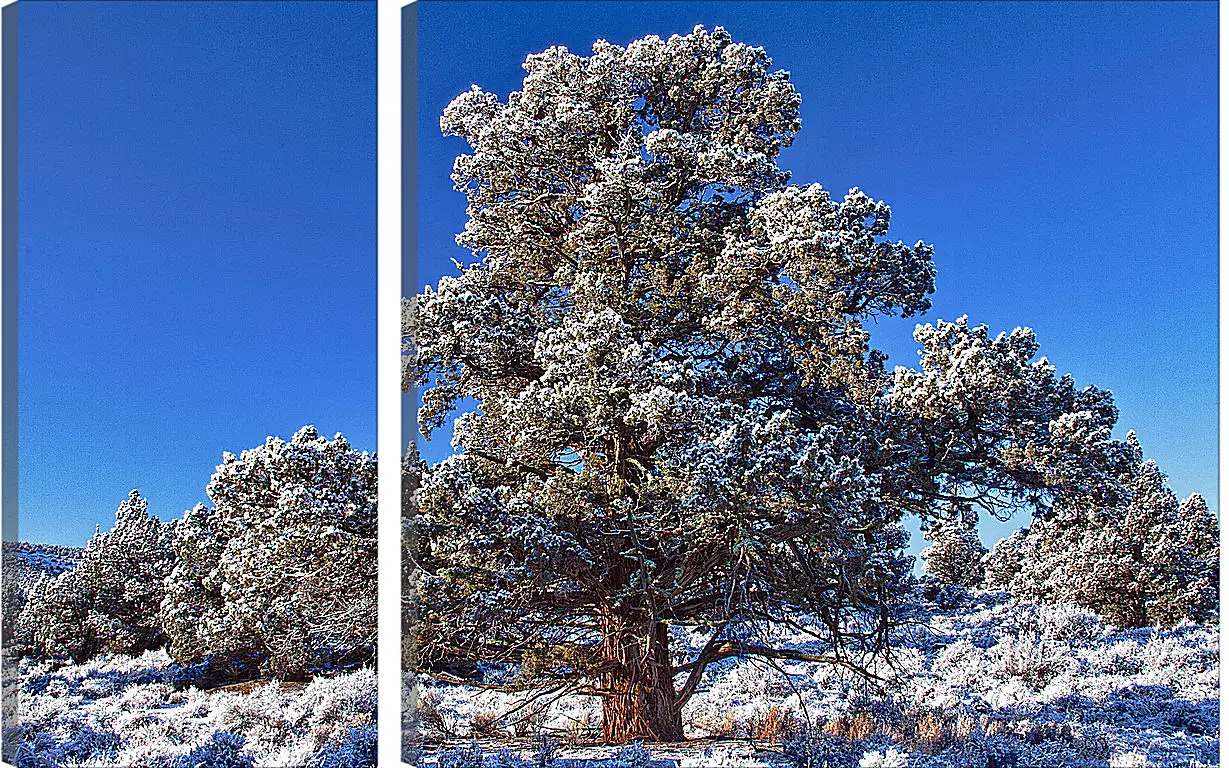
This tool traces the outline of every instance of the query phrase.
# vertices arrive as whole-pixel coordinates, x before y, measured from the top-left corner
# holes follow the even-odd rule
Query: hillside
[[[39,573],[44,573],[50,576],[54,576],[75,567],[81,556],[83,548],[77,547],[16,541],[4,541],[0,547],[3,556],[2,567],[9,573],[18,574],[19,580],[24,573],[35,576]]]

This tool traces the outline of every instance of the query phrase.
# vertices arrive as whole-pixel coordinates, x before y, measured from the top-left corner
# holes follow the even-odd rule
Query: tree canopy
[[[735,42],[726,30],[698,27],[690,35],[636,40],[624,48],[599,39],[587,57],[558,46],[526,58],[523,86],[503,100],[474,86],[446,107],[440,127],[470,145],[454,164],[453,182],[468,199],[468,223],[456,239],[474,258],[407,303],[407,384],[422,386],[421,428],[428,438],[455,411],[454,455],[424,470],[417,492],[414,547],[422,664],[442,666],[459,659],[507,662],[508,676],[493,685],[587,691],[602,698],[606,739],[682,739],[681,709],[711,663],[733,656],[822,660],[857,668],[859,655],[884,648],[910,584],[902,517],[1031,509],[1042,515],[1069,497],[1111,503],[1125,492],[1117,479],[1131,452],[1109,436],[1117,416],[1110,394],[1057,375],[1027,328],[996,336],[964,319],[917,326],[921,369],[885,369],[886,356],[871,347],[867,323],[881,316],[911,316],[929,310],[935,275],[930,245],[889,239],[890,207],[856,188],[837,198],[818,184],[794,185],[777,160],[799,133],[800,95],[762,49]],[[698,656],[676,659],[670,640],[676,628],[698,628],[711,638]],[[773,643],[772,628],[783,625],[812,634],[810,651],[788,650]]]
[[[375,648],[376,560],[376,457],[353,449],[341,435],[326,440],[311,426],[300,429],[289,442],[270,436],[263,445],[235,455],[227,452],[206,489],[214,506],[196,505],[177,526],[174,542],[175,566],[168,579],[161,611],[172,655],[181,660],[209,659],[223,675],[222,664],[237,665],[229,674],[248,677],[257,671],[302,679],[312,668],[370,659]]]

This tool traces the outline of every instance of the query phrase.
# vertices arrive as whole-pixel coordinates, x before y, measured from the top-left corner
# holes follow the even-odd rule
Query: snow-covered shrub
[[[485,759],[484,764],[484,768],[531,768],[531,764],[518,753],[512,750],[504,748],[499,750]]]
[[[1133,751],[1113,754],[1109,761],[1109,768],[1152,768],[1152,764],[1149,762],[1147,754],[1142,752]]]
[[[647,768],[652,759],[650,751],[643,743],[639,741],[621,748],[609,761],[610,768]]]
[[[984,568],[982,560],[987,551],[978,538],[975,520],[967,520],[957,512],[938,520],[928,526],[923,537],[931,544],[919,554],[925,564],[925,573],[941,583],[973,588],[980,585],[984,578]]]
[[[313,768],[372,768],[376,765],[377,743],[377,732],[374,724],[349,729],[342,737],[332,739],[312,757]]]
[[[701,692],[689,704],[689,738],[704,737],[722,712],[730,715],[737,729],[775,707],[823,728],[802,727],[781,742],[783,753],[799,768],[854,768],[865,753],[893,749],[908,754],[910,768],[1105,768],[1112,754],[1134,752],[1147,755],[1154,767],[1175,768],[1215,763],[1219,729],[1219,638],[1217,625],[1185,623],[1170,629],[1115,629],[1102,623],[1087,609],[1069,605],[1039,605],[1014,601],[1002,592],[972,592],[967,606],[918,614],[925,630],[901,635],[895,653],[901,674],[885,681],[885,689],[861,684],[823,664],[781,662],[786,676],[745,660],[728,659],[708,670]],[[431,698],[457,732],[464,733],[474,712],[507,706],[503,696],[435,682],[425,675],[424,698]],[[578,721],[595,725],[596,698],[569,695],[553,704],[545,728],[562,732]],[[601,735],[591,728],[568,746],[594,743]],[[811,649],[801,632],[791,647]],[[564,749],[560,761],[566,764],[574,753]],[[700,760],[698,747],[687,756]]]
[[[377,683],[375,669],[365,668],[348,674],[331,677],[318,677],[304,687],[301,694],[289,707],[288,717],[299,726],[322,741],[340,736],[348,725],[374,723],[376,717],[377,697]]]
[[[17,726],[4,729],[4,759],[19,768],[58,768],[67,763],[79,763],[91,761],[102,763],[113,761],[122,744],[122,739],[119,734],[98,729],[81,717],[77,716],[60,720],[53,725],[22,723]]]
[[[858,762],[859,768],[908,768],[908,755],[893,748],[889,748],[882,752],[877,750],[866,752]]]
[[[176,565],[169,578],[161,612],[176,660],[211,659],[216,677],[254,677],[247,660],[259,661],[264,672],[292,679],[304,679],[317,667],[355,662],[369,658],[374,648],[376,584],[376,458],[352,449],[340,434],[327,441],[312,427],[304,427],[288,442],[270,437],[265,444],[236,456],[226,453],[206,489],[215,507],[200,505],[186,513],[174,539]]]
[[[535,754],[534,764],[539,768],[545,768],[553,762],[559,753],[560,747],[560,743],[558,739],[542,731],[534,738]]]
[[[477,741],[471,741],[469,744],[442,751],[437,758],[437,768],[483,768],[483,752]]]
[[[218,693],[213,696],[212,720],[218,729],[243,735],[248,745],[261,750],[274,750],[293,738],[292,730],[293,724],[287,719],[292,710],[277,684],[259,685],[246,693]]]
[[[807,729],[784,740],[781,749],[797,768],[855,768],[858,758],[848,738],[833,735],[820,729]]]
[[[1041,690],[1064,670],[1068,658],[1060,644],[1039,638],[1035,633],[1027,632],[1019,635],[1004,637],[990,652],[991,670],[1009,679],[1016,678],[1022,680],[1035,690]]]
[[[17,695],[16,725],[4,733],[4,759],[23,768],[86,762],[90,764],[171,768],[188,760],[207,765],[251,765],[255,768],[277,768],[329,760],[337,768],[363,765],[363,750],[374,743],[375,679],[369,669],[320,679],[306,686],[269,683],[207,692],[195,687],[176,687],[173,683],[182,673],[163,649],[138,656],[96,657],[81,665],[54,660],[23,659],[18,663],[12,693]],[[241,748],[232,737],[243,737]]]
[[[186,754],[177,758],[171,762],[171,768],[253,768],[254,762],[253,757],[244,751],[244,737],[224,731],[220,731],[213,734],[209,741]]]
[[[685,755],[678,761],[678,768],[770,768],[770,764],[757,760],[752,757],[739,754],[731,747],[724,748],[709,748],[699,755]]]
[[[117,510],[115,526],[108,532],[93,535],[75,568],[38,582],[29,593],[15,633],[30,636],[35,652],[49,656],[66,655],[80,662],[98,653],[137,653],[160,646],[165,640],[158,609],[164,593],[164,580],[172,567],[173,555],[171,545],[175,523],[163,523],[148,513],[146,501],[134,489]]]

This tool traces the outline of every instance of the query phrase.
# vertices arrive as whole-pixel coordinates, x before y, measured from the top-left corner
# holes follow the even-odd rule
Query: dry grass
[[[597,742],[601,735],[600,719],[591,711],[585,711],[580,718],[573,718],[568,722],[564,740],[569,747],[576,747],[588,745]]]
[[[505,734],[502,728],[504,716],[496,711],[485,710],[474,713],[470,721],[471,735],[476,738],[503,738]]]
[[[824,725],[823,731],[831,736],[857,741],[876,734],[886,736],[894,743],[910,751],[928,754],[937,754],[963,745],[976,735],[1009,735],[1018,737],[1033,745],[1048,742],[1062,742],[1073,746],[1083,738],[1081,733],[1069,723],[1040,723],[1025,719],[1011,720],[983,716],[979,717],[966,713],[954,714],[925,710],[906,712],[899,723],[880,722],[871,712],[861,711],[833,718]]]
[[[541,733],[548,719],[548,712],[546,707],[541,707],[535,710],[524,709],[509,716],[513,736],[517,738],[527,738],[535,736]]]
[[[794,712],[774,705],[762,715],[750,718],[747,724],[747,732],[751,739],[776,744],[799,731],[800,722]]]
[[[440,708],[441,698],[435,691],[428,690],[422,693],[417,700],[417,714],[419,729],[425,740],[432,743],[441,742],[459,737],[459,733],[452,723],[444,716]]]

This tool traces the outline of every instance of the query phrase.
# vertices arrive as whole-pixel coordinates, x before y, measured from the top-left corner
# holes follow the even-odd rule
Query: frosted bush
[[[376,729],[372,724],[350,729],[340,737],[332,739],[318,752],[312,756],[312,768],[374,768],[376,763],[377,735]]]
[[[856,764],[856,756],[848,739],[835,736],[817,729],[807,729],[801,733],[787,738],[782,745],[782,750],[797,768],[853,768]]]
[[[609,768],[647,768],[651,760],[650,751],[640,741],[620,749],[609,762]]]
[[[1036,606],[1037,625],[1043,641],[1060,642],[1071,645],[1084,645],[1102,637],[1108,631],[1093,611],[1075,605],[1064,604],[1060,605],[1044,605]]]
[[[17,725],[4,731],[4,759],[22,768],[37,768],[69,763],[93,766],[147,766],[165,768],[175,765],[280,767],[290,765],[324,765],[330,768],[357,768],[364,765],[364,749],[374,745],[375,675],[367,670],[316,680],[299,690],[273,682],[242,692],[176,688],[185,670],[171,663],[165,653],[156,652],[135,656],[98,657],[83,664],[43,663],[18,665],[19,677],[11,685],[18,690]]]
[[[1106,626],[1084,609],[1012,602],[1001,593],[976,592],[972,604],[958,610],[918,613],[923,630],[902,633],[894,653],[901,667],[882,690],[860,682],[830,665],[788,662],[780,666],[791,677],[733,658],[711,668],[702,689],[684,708],[690,738],[715,735],[711,728],[729,725],[745,735],[748,723],[773,708],[794,714],[797,731],[780,742],[785,755],[797,768],[854,768],[864,753],[894,749],[908,756],[910,768],[961,768],[987,765],[1022,768],[1105,768],[1113,754],[1134,752],[1148,756],[1151,768],[1183,768],[1200,763],[1214,764],[1218,742],[1219,650],[1217,625],[1183,625],[1170,629],[1117,630]],[[579,722],[589,724],[567,732],[572,740],[597,739],[600,703],[596,697],[567,696],[553,706],[545,726],[562,732]],[[456,717],[462,733],[473,713],[493,706],[494,698],[461,687],[432,683],[427,689],[437,697],[438,708]],[[850,728],[859,712],[865,719],[859,734],[870,728],[871,737],[850,736]],[[698,748],[684,756],[699,768],[705,757]],[[836,730],[835,736],[805,725],[825,722]],[[930,712],[929,737],[918,727]]]
[[[1017,636],[1006,636],[990,651],[991,671],[1008,679],[1018,679],[1024,681],[1034,690],[1041,690],[1066,668],[1065,647],[1052,640],[1045,640],[1030,630]]]
[[[1116,753],[1109,759],[1109,768],[1152,768],[1152,764],[1150,763],[1146,754],[1139,752],[1131,751],[1133,752]]]
[[[860,768],[907,768],[908,764],[907,754],[899,752],[892,747],[883,752],[873,751],[865,753],[858,763]]]
[[[688,755],[681,758],[678,764],[678,768],[771,768],[769,764],[755,759],[749,756],[741,755],[731,748],[718,748],[706,750],[702,755]]]
[[[277,748],[292,736],[285,714],[289,703],[286,696],[282,695],[277,685],[271,684],[257,687],[246,694],[218,694],[212,719],[219,729],[242,734],[253,750],[262,752]]]
[[[989,661],[987,653],[964,638],[941,650],[933,664],[933,670],[951,685],[966,688],[973,687],[985,679],[989,672]]]
[[[442,751],[437,758],[437,768],[483,768],[483,753],[481,748],[475,740],[466,745]]]
[[[217,732],[204,744],[171,762],[171,768],[253,768],[254,762],[252,757],[244,752],[244,737],[228,732]]]
[[[308,728],[364,714],[374,717],[376,708],[376,672],[371,669],[362,669],[349,674],[335,677],[319,677],[307,685],[298,700],[297,710],[305,714]]]

